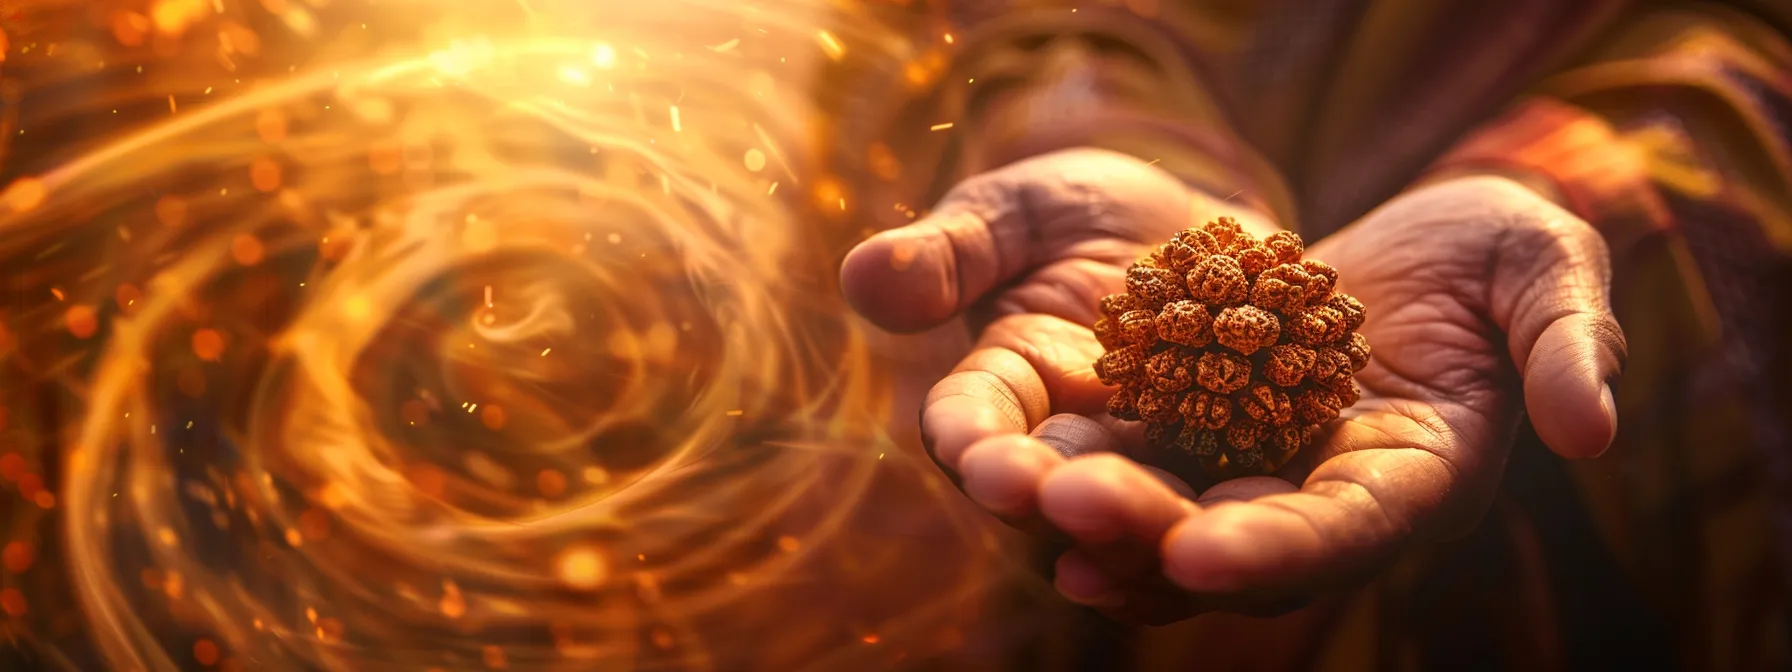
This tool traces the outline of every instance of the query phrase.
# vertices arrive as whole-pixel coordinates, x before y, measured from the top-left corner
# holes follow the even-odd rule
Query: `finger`
[[[1095,453],[1113,453],[1137,459],[1138,448],[1145,443],[1143,423],[1118,420],[1107,414],[1092,416],[1065,413],[1050,417],[1034,429],[1032,434],[1053,447],[1069,460]],[[1196,491],[1179,477],[1156,467],[1140,463],[1139,467],[1157,478],[1179,495],[1190,500],[1195,499]]]
[[[1128,455],[1129,442],[1134,440],[1129,431],[1135,423],[1125,423],[1106,416],[1095,418],[1069,413],[1052,416],[1033,430],[1032,435],[1049,445],[1067,459],[1073,459],[1092,454],[1105,453]],[[1197,494],[1190,485],[1177,476],[1153,466],[1138,464],[1138,468],[1157,479],[1183,499],[1193,500]]]
[[[960,463],[962,488],[966,495],[987,510],[1018,528],[1031,533],[1047,533],[1050,528],[1040,516],[1037,506],[1038,486],[1048,473],[1067,460],[1054,448],[1032,436],[1017,434],[1008,434],[983,439],[966,450]]]
[[[1102,352],[1090,329],[1044,315],[1017,315],[999,320],[986,329],[973,352],[930,391],[922,406],[921,431],[924,444],[948,472],[956,473],[964,450],[982,439],[1002,434],[1025,434],[1054,411],[1090,415],[1104,412],[1113,390],[1099,383],[1090,365]]]
[[[1104,150],[1082,149],[1042,155],[967,180],[951,191],[928,216],[904,227],[875,235],[852,250],[843,263],[841,280],[844,293],[854,309],[882,328],[904,333],[940,325],[995,288],[1039,266],[1071,257],[1092,258],[1122,265],[1138,255],[1136,242],[1155,239],[1192,224],[1191,192],[1171,176],[1132,157]]]
[[[1508,335],[1511,357],[1522,375],[1526,407],[1539,436],[1558,454],[1572,458],[1594,457],[1606,451],[1615,436],[1617,422],[1611,387],[1621,370],[1625,356],[1625,340],[1609,305],[1610,273],[1607,248],[1598,233],[1586,223],[1552,206],[1545,206],[1519,222],[1514,233],[1503,237],[1492,284],[1492,313],[1495,321]]]
[[[1408,544],[1438,538],[1472,516],[1466,512],[1468,500],[1480,500],[1486,484],[1458,482],[1458,469],[1429,450],[1414,448],[1368,448],[1343,454],[1321,465],[1300,491],[1275,494],[1268,486],[1224,504],[1205,508],[1181,521],[1165,537],[1162,549],[1164,574],[1182,588],[1205,596],[1292,595],[1353,585],[1385,565]],[[1386,436],[1345,438],[1387,441]]]
[[[1610,344],[1623,342],[1614,323],[1608,319],[1576,314],[1554,320],[1537,339],[1523,371],[1526,408],[1539,437],[1556,453],[1566,458],[1592,458],[1603,454],[1615,440],[1617,421],[1613,387],[1621,366],[1618,347]],[[1597,334],[1608,334],[1604,343]]]
[[[987,326],[979,339],[977,348],[1000,348],[1019,354],[1035,371],[1052,412],[1091,415],[1103,414],[1116,389],[1100,382],[1093,369],[1093,362],[1105,352],[1089,326],[1046,315],[1020,314],[1002,318]],[[961,364],[958,370],[970,368]]]
[[[1037,499],[1040,484],[1048,472],[1062,464],[1071,456],[1112,451],[1119,447],[1119,439],[1103,426],[1087,417],[1063,414],[1048,418],[1037,426],[1030,435],[1006,434],[983,439],[966,450],[959,463],[961,488],[974,501],[1017,529],[1037,535],[1056,537],[1054,529],[1039,513]]]
[[[1186,619],[1212,609],[1220,608],[1263,617],[1275,616],[1300,607],[1309,596],[1300,594],[1273,598],[1268,603],[1257,600],[1225,600],[1191,593],[1169,580],[1161,571],[1139,572],[1120,579],[1088,550],[1077,548],[1062,554],[1055,567],[1054,586],[1067,600],[1096,609],[1117,620],[1148,625],[1162,625]],[[1263,477],[1226,481],[1203,492],[1197,503],[1205,509],[1293,491],[1296,487],[1282,479]],[[1148,550],[1154,554],[1158,549],[1154,546]]]
[[[1140,469],[1156,479],[1183,500],[1194,501],[1198,493],[1191,485],[1181,477],[1171,472],[1161,468],[1144,464],[1138,464]]]
[[[948,475],[958,473],[963,455],[970,446],[984,439],[1005,434],[1024,434],[1030,424],[1027,399],[1034,394],[1026,387],[1017,388],[1003,378],[986,370],[972,370],[953,373],[934,386],[923,403],[920,424],[922,443]]]
[[[1092,418],[1073,414],[1059,414],[1048,418],[1033,430],[1032,435],[1066,459],[1097,453],[1116,453],[1121,449],[1121,439],[1111,430]]]
[[[1129,421],[1116,419],[1104,411],[1098,415],[1092,416],[1092,418],[1119,438],[1121,446],[1116,452],[1138,460],[1151,461],[1154,457],[1146,439],[1147,423],[1140,421]]]
[[[1158,473],[1149,472],[1131,460],[1112,454],[1097,454],[1071,460],[1048,474],[1039,487],[1039,510],[1049,522],[1068,536],[1092,561],[1117,580],[1126,581],[1156,573],[1159,564],[1158,549],[1162,537],[1179,521],[1194,512],[1195,505],[1164,482]]]

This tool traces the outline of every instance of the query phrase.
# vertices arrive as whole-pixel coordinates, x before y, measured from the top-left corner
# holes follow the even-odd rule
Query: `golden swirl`
[[[30,3],[19,10],[36,26],[11,42],[61,52],[21,66],[12,88],[39,116],[6,120],[8,132],[123,108],[134,130],[15,181],[0,199],[0,258],[24,289],[3,317],[0,473],[23,500],[11,499],[4,594],[10,633],[55,667],[121,669],[786,669],[800,661],[851,668],[908,655],[892,643],[950,637],[957,619],[945,614],[984,584],[982,525],[941,513],[948,491],[883,436],[889,385],[831,288],[834,245],[857,232],[822,231],[827,177],[806,174],[804,67],[866,44],[900,52],[868,26],[820,26],[839,17],[818,2],[406,2],[161,0],[155,3]],[[893,488],[918,517],[947,520],[945,537],[834,544],[874,507],[871,490]],[[925,584],[803,604],[799,585],[849,586],[907,577]],[[136,69],[143,82],[101,81],[70,59]],[[953,566],[901,571],[918,547]],[[84,105],[58,108],[54,91],[80,85]],[[15,142],[12,170],[39,158]]]

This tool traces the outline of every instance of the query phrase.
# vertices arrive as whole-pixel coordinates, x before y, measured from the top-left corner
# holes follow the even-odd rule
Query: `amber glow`
[[[790,669],[873,643],[923,647],[962,620],[942,614],[977,595],[999,571],[987,557],[982,520],[962,510],[929,461],[910,459],[883,433],[890,406],[888,376],[831,287],[836,243],[864,228],[856,180],[824,171],[807,137],[822,113],[809,103],[816,68],[877,59],[936,78],[943,62],[824,0],[755,3],[516,0],[26,0],[33,33],[8,30],[7,78],[22,89],[82,90],[86,108],[21,107],[0,167],[17,164],[0,189],[0,260],[25,298],[0,321],[0,628],[77,670]],[[924,536],[881,535],[877,553],[828,553],[855,521],[887,510],[890,491],[941,525]],[[821,618],[785,590],[824,575],[877,599],[838,598],[852,618]],[[855,168],[889,180],[904,175],[894,148],[880,147]],[[949,561],[914,563],[908,550]]]

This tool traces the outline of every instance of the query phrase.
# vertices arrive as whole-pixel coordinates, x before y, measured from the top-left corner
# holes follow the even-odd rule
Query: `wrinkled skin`
[[[1030,159],[963,182],[926,218],[863,242],[845,261],[842,280],[849,300],[864,317],[891,331],[916,332],[965,315],[981,327],[977,347],[926,397],[920,429],[930,452],[975,502],[1017,527],[1066,544],[1054,577],[1060,593],[1123,620],[1161,625],[1215,609],[1270,614],[1366,581],[1408,547],[1467,532],[1495,496],[1515,430],[1526,410],[1543,441],[1564,458],[1596,457],[1610,445],[1617,424],[1609,384],[1623,364],[1623,338],[1609,310],[1607,252],[1590,226],[1514,181],[1493,177],[1463,177],[1416,188],[1306,251],[1340,271],[1339,290],[1358,297],[1369,309],[1362,332],[1374,349],[1374,360],[1357,377],[1364,395],[1277,476],[1233,480],[1196,494],[1184,481],[1135,461],[1143,428],[1105,416],[1104,403],[1114,390],[1097,382],[1090,365],[1101,351],[1090,330],[1099,296],[1121,291],[1125,267],[1180,230],[1225,214],[1236,217],[1260,237],[1276,230],[1265,217],[1189,190],[1168,175],[1132,158],[1096,150],[1071,150]]]

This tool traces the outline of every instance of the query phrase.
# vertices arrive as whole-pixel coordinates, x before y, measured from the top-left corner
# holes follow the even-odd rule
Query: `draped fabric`
[[[1311,238],[1323,236],[1425,179],[1479,172],[1525,176],[1605,233],[1614,258],[1614,301],[1631,345],[1630,365],[1616,388],[1622,427],[1608,457],[1572,465],[1553,458],[1527,430],[1515,452],[1500,501],[1475,533],[1460,541],[1414,552],[1370,587],[1268,622],[1217,616],[1152,631],[1108,628],[1077,614],[1017,616],[1014,622],[1078,631],[1076,637],[1014,637],[1010,669],[1366,668],[1785,669],[1792,664],[1784,587],[1792,515],[1792,84],[1792,3],[1764,0],[1706,3],[1579,0],[1111,0],[1100,5],[1055,1],[917,2],[884,5],[884,18],[926,46],[912,65],[830,79],[842,118],[829,143],[830,159],[862,202],[931,203],[958,178],[1035,153],[1069,145],[1101,145],[1150,160],[1217,195],[1257,206]],[[906,220],[883,214],[883,227]]]

